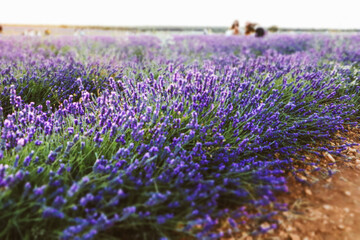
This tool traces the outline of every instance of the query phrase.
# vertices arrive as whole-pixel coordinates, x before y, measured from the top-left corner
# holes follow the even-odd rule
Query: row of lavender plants
[[[84,38],[0,38],[0,131],[0,239],[178,239],[182,238],[215,239],[244,231],[243,225],[257,223],[251,234],[258,234],[277,227],[273,216],[287,207],[276,202],[276,193],[287,191],[285,173],[306,174],[303,168],[309,165],[317,172],[322,158],[308,160],[297,153],[304,150],[316,153],[327,151],[332,154],[339,154],[347,145],[336,147],[325,145],[337,130],[345,131],[345,125],[356,126],[359,120],[360,90],[360,35],[297,35],[270,35],[263,39],[214,36],[175,36],[164,41],[152,36],[134,36],[123,38],[88,37]],[[320,149],[311,146],[315,141],[324,143]]]

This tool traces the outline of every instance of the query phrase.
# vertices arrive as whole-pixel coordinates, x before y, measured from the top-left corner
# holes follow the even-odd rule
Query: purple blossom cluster
[[[126,39],[102,38],[60,38],[26,41],[10,38],[0,38],[1,124],[0,159],[0,226],[7,226],[0,231],[0,237],[17,238],[36,234],[39,238],[50,237],[64,239],[122,238],[143,239],[175,238],[183,236],[216,239],[236,231],[250,219],[273,223],[269,229],[258,228],[252,234],[259,234],[277,226],[273,216],[286,207],[276,202],[276,193],[288,191],[284,172],[303,172],[294,163],[314,165],[314,171],[321,158],[308,162],[295,154],[302,150],[339,154],[345,146],[312,149],[308,143],[331,138],[336,130],[345,131],[344,125],[358,125],[360,100],[359,35],[349,36],[305,35],[276,35],[258,39],[212,36],[178,36],[163,42],[154,37],[130,37]],[[229,224],[228,229],[216,230],[225,219]]]

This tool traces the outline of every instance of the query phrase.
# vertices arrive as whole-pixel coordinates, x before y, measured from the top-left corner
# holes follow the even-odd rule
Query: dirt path
[[[309,174],[306,179],[308,184],[297,182],[293,176],[289,176],[288,181],[289,192],[278,196],[278,202],[287,203],[289,210],[281,213],[275,218],[280,222],[278,228],[258,237],[252,236],[245,232],[241,232],[238,236],[233,236],[225,240],[239,240],[360,240],[360,128],[351,129],[346,133],[337,134],[347,143],[358,144],[357,146],[348,147],[343,153],[342,157],[329,156],[329,153],[323,153],[322,166],[325,170],[330,166],[331,170],[336,173],[331,177],[321,173],[313,174]],[[339,141],[330,142],[332,146],[341,145],[345,142]],[[305,153],[306,158],[309,160],[314,157],[318,158],[317,156]]]
[[[297,240],[360,240],[360,146],[355,146],[345,151],[346,157],[336,159],[336,163],[332,169],[338,172],[331,177],[310,185],[306,186],[290,178],[289,187],[289,193],[280,196],[280,201],[288,203],[289,207],[289,211],[283,212],[279,218],[280,224],[279,228],[274,232],[256,239],[280,240],[284,239]],[[358,129],[345,136],[348,142],[356,143],[360,143],[360,131]],[[345,158],[351,162],[344,162]]]
[[[358,169],[353,169],[349,167],[342,167],[337,174],[331,178],[321,181],[310,187],[305,187],[298,183],[292,182],[289,196],[283,196],[283,201],[289,203],[289,211],[282,213],[280,219],[281,223],[278,230],[270,234],[259,239],[269,239],[313,240],[323,240],[352,240],[360,239],[360,165]]]

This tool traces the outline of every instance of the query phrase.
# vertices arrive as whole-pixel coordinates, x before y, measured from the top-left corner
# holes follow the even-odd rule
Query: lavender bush
[[[253,234],[259,234],[277,226],[273,216],[286,207],[276,202],[276,193],[287,191],[285,172],[303,173],[302,166],[311,165],[316,172],[321,158],[310,160],[296,154],[302,150],[316,152],[326,151],[339,155],[346,145],[335,148],[331,146],[315,149],[309,144],[329,140],[337,130],[345,131],[344,125],[356,126],[359,120],[360,56],[360,37],[356,35],[304,35],[271,35],[263,39],[214,36],[176,36],[163,42],[152,36],[134,36],[120,39],[99,37],[73,38],[0,38],[1,141],[0,146],[0,230],[0,239],[171,239],[184,238],[215,239],[237,231],[249,221],[271,223],[269,228],[254,228]]]

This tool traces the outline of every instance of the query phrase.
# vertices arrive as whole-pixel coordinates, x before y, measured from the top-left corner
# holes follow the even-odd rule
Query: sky
[[[236,19],[240,21],[240,26],[244,26],[246,21],[254,22],[265,27],[275,25],[279,27],[300,28],[309,28],[360,29],[360,0],[354,0],[249,0],[245,1],[239,0],[183,0],[179,1],[163,0],[130,0],[126,1],[120,0],[63,0],[59,1],[51,0],[0,0],[0,24],[31,24],[54,25],[88,25],[111,26],[216,26],[227,27]]]

